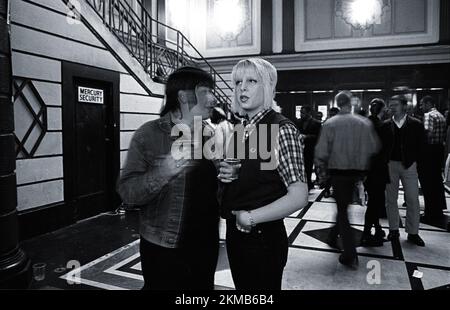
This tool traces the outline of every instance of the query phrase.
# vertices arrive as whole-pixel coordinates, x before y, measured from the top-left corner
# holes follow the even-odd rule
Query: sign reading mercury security
[[[79,86],[78,89],[78,100],[79,102],[90,103],[103,104],[104,102],[104,90],[84,87]]]

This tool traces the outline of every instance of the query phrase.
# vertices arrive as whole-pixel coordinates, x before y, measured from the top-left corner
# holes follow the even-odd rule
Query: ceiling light
[[[249,10],[245,6],[245,1],[241,0],[214,0],[213,19],[215,25],[219,32],[219,35],[225,40],[236,40],[246,26],[250,21],[250,17],[248,15]]]
[[[341,17],[346,23],[350,24],[353,28],[358,29],[364,30],[369,28],[375,24],[381,24],[381,17],[384,12],[384,7],[389,5],[389,2],[385,0],[336,0],[336,16]]]

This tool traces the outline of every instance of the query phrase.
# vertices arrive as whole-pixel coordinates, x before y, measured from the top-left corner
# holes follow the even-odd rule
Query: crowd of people
[[[354,188],[363,183],[368,195],[368,200],[362,244],[366,246],[382,246],[385,235],[380,225],[379,218],[387,215],[389,222],[389,240],[399,240],[399,214],[397,202],[400,179],[404,188],[407,210],[406,229],[409,241],[419,246],[425,245],[418,233],[420,217],[418,184],[419,178],[425,197],[425,221],[436,221],[443,216],[442,209],[446,208],[441,176],[445,118],[436,110],[432,97],[423,98],[421,104],[425,114],[423,123],[407,114],[407,99],[403,96],[392,97],[388,102],[392,117],[383,121],[387,104],[381,99],[374,99],[370,105],[371,115],[367,118],[354,111],[351,91],[340,92],[335,99],[337,106],[329,110],[329,118],[322,123],[310,106],[302,107],[300,120],[294,122],[282,115],[274,99],[277,81],[277,72],[274,66],[262,58],[251,58],[237,62],[232,71],[233,98],[231,107],[217,114],[217,102],[213,94],[214,80],[209,74],[199,68],[183,67],[173,72],[167,80],[164,105],[159,119],[145,123],[134,134],[117,188],[124,204],[140,207],[140,255],[145,289],[157,290],[178,289],[214,289],[214,275],[219,253],[219,217],[226,219],[226,245],[229,264],[236,289],[281,289],[283,272],[288,258],[288,239],[283,219],[308,205],[308,192],[315,187],[312,177],[314,171],[326,196],[335,196],[337,207],[337,223],[330,238],[334,243],[341,237],[343,249],[339,262],[352,268],[357,267],[356,241],[352,235],[347,213],[348,205],[352,202]],[[207,149],[214,154],[222,145],[233,151],[210,157],[173,156],[174,147],[187,148],[187,155]],[[197,143],[192,143],[196,126],[199,119],[203,134]],[[276,165],[270,165],[275,156]]]

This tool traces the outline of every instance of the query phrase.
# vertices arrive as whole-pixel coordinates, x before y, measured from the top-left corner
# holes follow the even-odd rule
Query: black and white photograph
[[[161,296],[165,305],[282,305],[284,294],[306,298],[312,293],[320,303],[361,297],[368,305],[376,298],[373,292],[395,294],[416,292],[420,296],[450,290],[450,0],[0,0],[0,291],[138,291],[144,296]]]

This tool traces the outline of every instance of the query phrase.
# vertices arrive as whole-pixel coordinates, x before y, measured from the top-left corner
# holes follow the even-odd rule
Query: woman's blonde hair
[[[281,112],[281,108],[279,107],[274,99],[277,82],[277,71],[275,67],[269,62],[261,58],[249,58],[240,61],[233,67],[232,74],[232,81],[234,89],[232,100],[232,111],[241,114],[244,112],[240,106],[237,100],[236,83],[237,79],[243,75],[246,70],[253,69],[256,73],[259,79],[263,83],[264,97],[264,108],[267,109],[271,108],[277,112]]]

